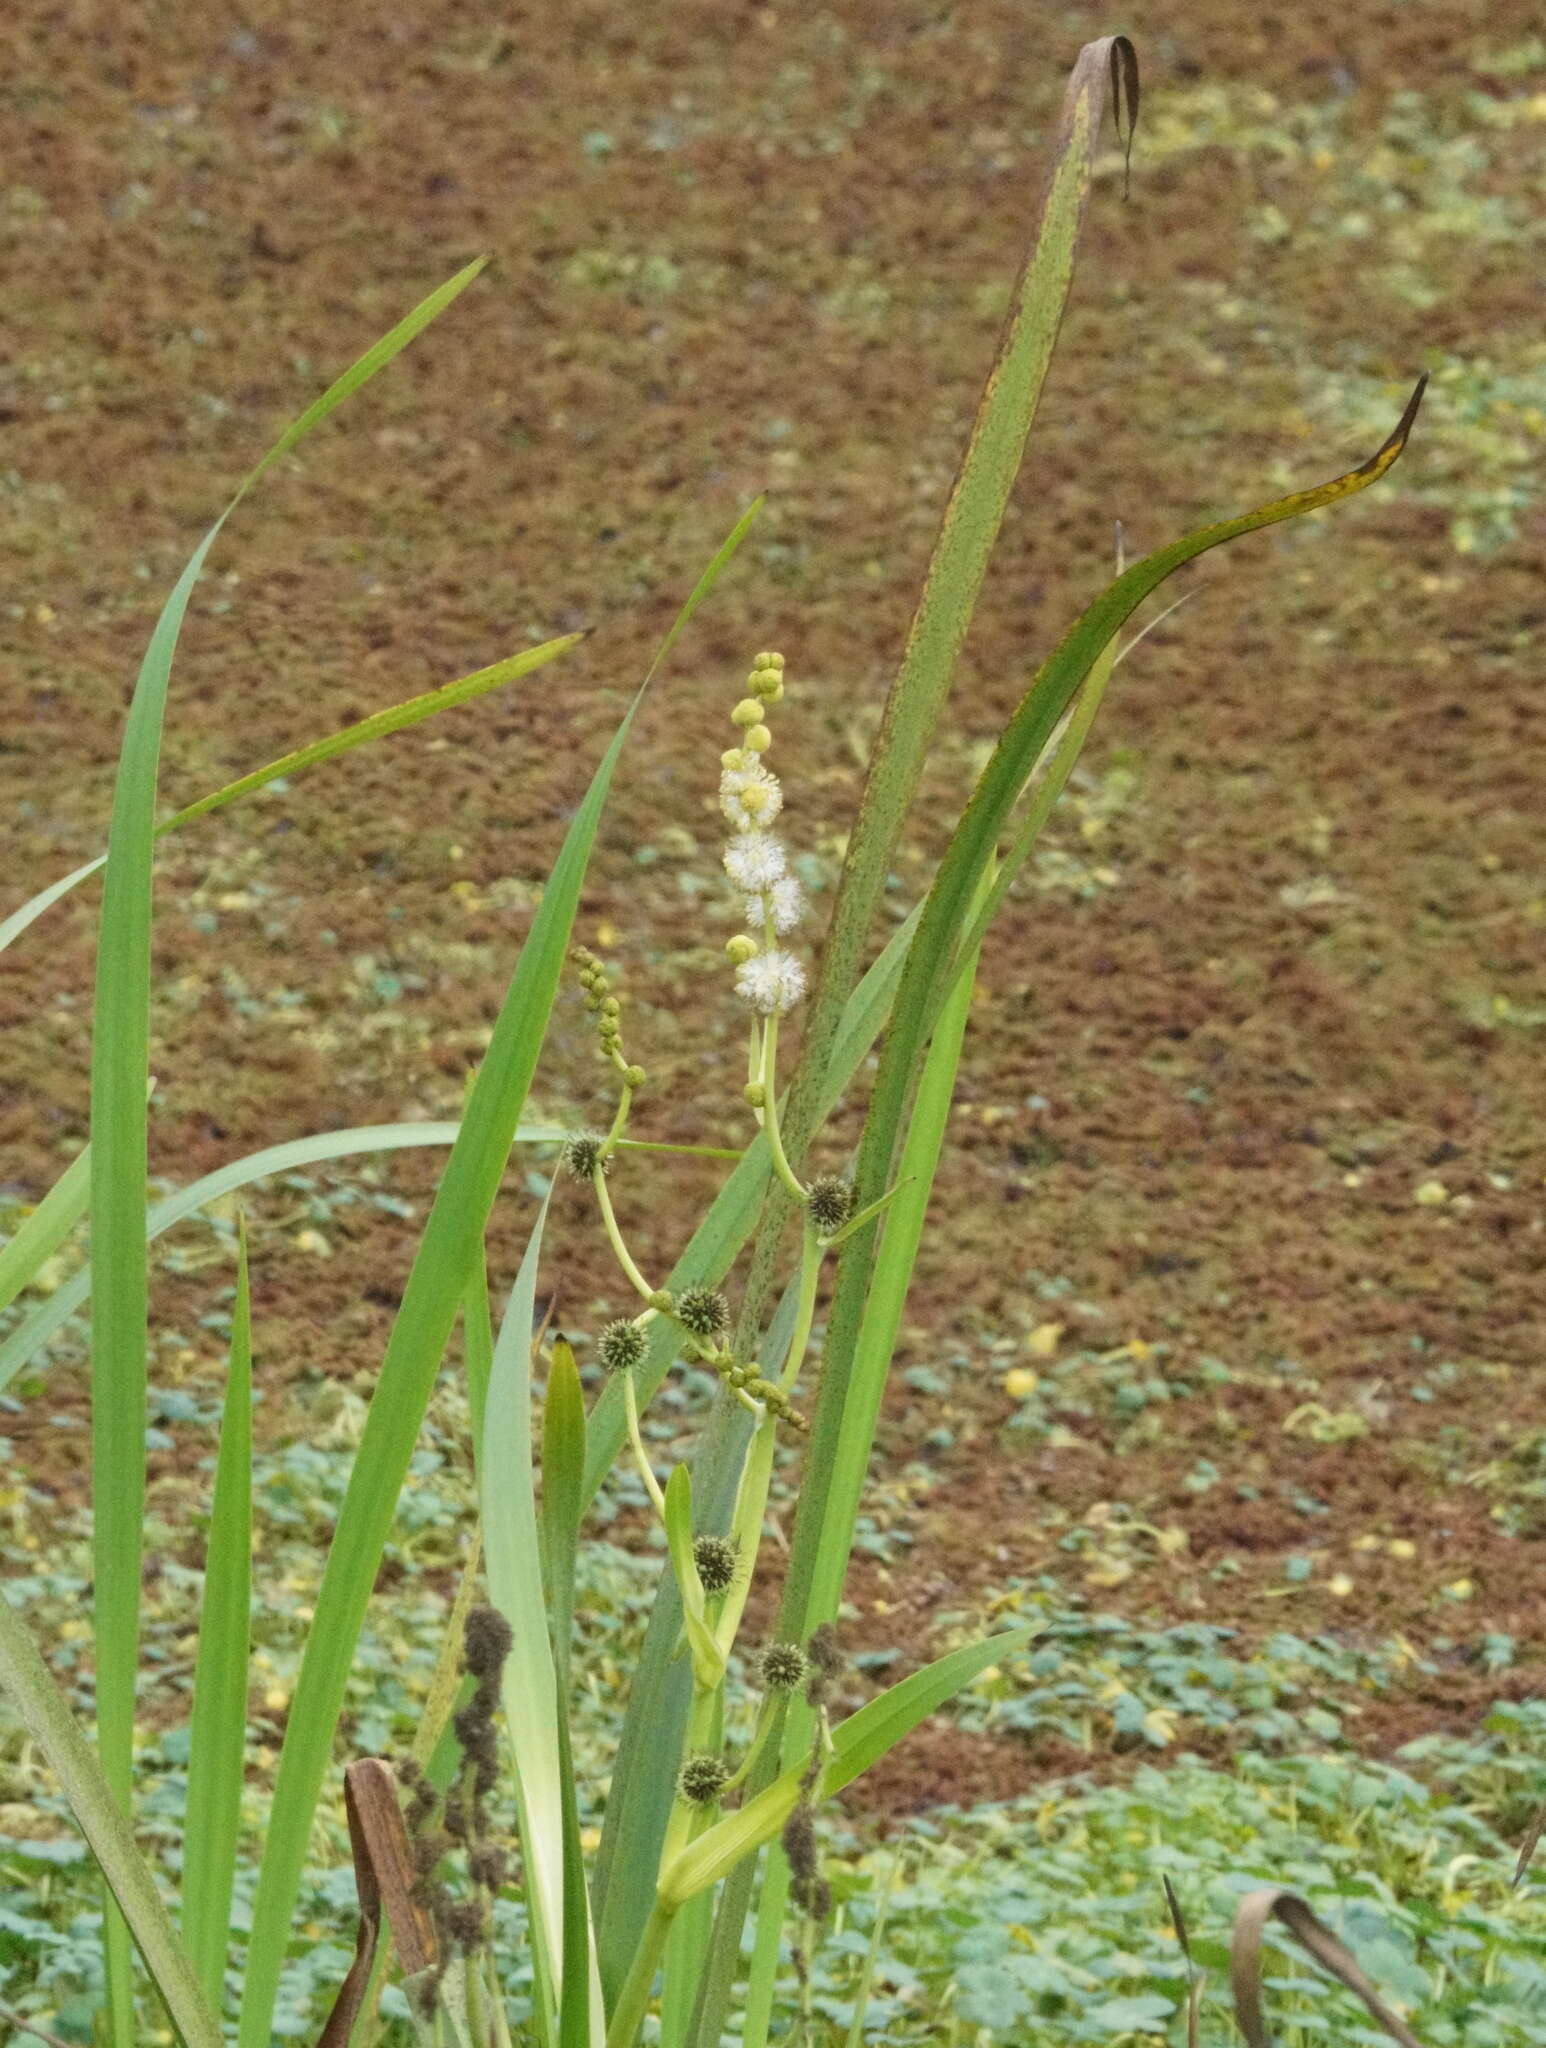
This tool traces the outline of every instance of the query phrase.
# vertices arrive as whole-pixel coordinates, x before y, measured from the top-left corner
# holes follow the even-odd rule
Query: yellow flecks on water
[[[332,1256],[332,1245],[320,1231],[309,1228],[298,1232],[292,1241],[296,1249],[320,1257],[326,1258]]]
[[[1444,1596],[1452,1600],[1461,1602],[1469,1600],[1473,1596],[1475,1589],[1473,1581],[1466,1577],[1461,1577],[1445,1585],[1442,1589]]]
[[[1351,1547],[1356,1552],[1368,1554],[1383,1551],[1397,1561],[1410,1562],[1418,1556],[1417,1544],[1408,1538],[1385,1538],[1373,1532],[1365,1532],[1354,1539]]]
[[[1443,1182],[1437,1179],[1431,1179],[1422,1183],[1414,1190],[1413,1201],[1420,1206],[1441,1206],[1450,1200],[1449,1191]]]
[[[607,947],[615,946],[618,936],[616,928],[609,920],[604,919],[596,926],[596,940],[599,945]]]
[[[1337,1598],[1346,1598],[1354,1591],[1355,1583],[1352,1577],[1343,1571],[1333,1575],[1328,1582],[1328,1591]]]
[[[1047,1359],[1054,1357],[1066,1326],[1059,1322],[1044,1322],[1027,1333],[1025,1340],[1025,1348],[1032,1357]]]
[[[1040,1375],[1030,1368],[1018,1367],[1010,1370],[1004,1377],[1003,1384],[1006,1392],[1014,1399],[1023,1400],[1035,1393],[1040,1383]]]

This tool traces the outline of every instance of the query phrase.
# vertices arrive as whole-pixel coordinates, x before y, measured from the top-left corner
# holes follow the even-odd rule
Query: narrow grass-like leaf
[[[900,1164],[901,1184],[895,1194],[861,1332],[830,1481],[825,1547],[820,1550],[809,1596],[811,1611],[836,1612],[847,1567],[879,1410],[905,1306],[950,1113],[963,1039],[971,1010],[976,953],[965,961],[931,1041]],[[783,1917],[787,1885],[781,1881],[765,1885],[760,1907],[756,1954],[777,1959],[776,1927],[765,1924],[769,1915]],[[736,1959],[726,1931],[719,1933],[709,1965],[717,2005],[728,2000]],[[788,1759],[809,1744],[813,1716],[808,1705],[795,1701],[787,1717],[782,1753]],[[724,1924],[738,1923],[746,1904],[734,1896],[728,1900]],[[772,1987],[763,1984],[756,2004],[760,2015],[769,2008]],[[786,1636],[791,1624],[787,1613],[781,1618],[779,1633]],[[747,1872],[741,1871],[734,1883],[745,1888]]]
[[[560,1337],[553,1345],[544,1415],[543,1464],[543,1525],[555,1643],[555,1716],[558,1739],[558,1785],[562,1822],[562,1973],[559,1990],[558,2048],[590,2048],[593,2021],[591,1927],[569,1725],[570,1675],[576,1552],[582,1506],[580,1487],[583,1470],[585,1417],[579,1374],[570,1345]]]
[[[1174,569],[1233,538],[1340,501],[1384,475],[1405,445],[1425,385],[1420,382],[1394,432],[1369,461],[1329,482],[1187,536],[1127,569],[1081,617],[1041,669],[985,767],[931,887],[899,986],[871,1100],[856,1177],[859,1200],[869,1200],[891,1181],[896,1147],[907,1122],[908,1102],[941,992],[953,986],[960,970],[959,937],[973,925],[974,899],[1025,781],[1074,694],[1133,611]],[[856,1234],[844,1248],[825,1349],[823,1379],[794,1530],[782,1619],[783,1629],[795,1639],[833,1611],[810,1598],[828,1522],[827,1501],[838,1460],[858,1456],[857,1441],[845,1421],[852,1362],[867,1317],[877,1232],[873,1226]]]
[[[155,826],[157,838],[278,780],[339,756],[380,737],[405,730],[445,710],[465,704],[503,684],[529,674],[585,640],[586,632],[574,632],[548,641],[370,716],[291,752],[195,801]],[[106,856],[101,854],[29,899],[0,923],[0,951],[4,950],[55,902],[105,866]]]
[[[705,1594],[695,1563],[691,1476],[686,1464],[677,1464],[671,1472],[665,1492],[665,1528],[696,1682],[705,1692],[717,1686],[724,1676],[724,1658],[705,1617]]]
[[[553,1340],[543,1416],[542,1465],[542,1539],[554,1644],[554,1657],[562,1697],[567,1691],[571,1653],[577,1544],[583,1506],[582,1487],[585,1438],[585,1412],[579,1372],[573,1349],[560,1335]]]
[[[975,953],[964,960],[928,1048],[898,1170],[900,1183],[885,1219],[882,1256],[877,1261],[852,1366],[843,1426],[836,1434],[838,1454],[831,1474],[824,1543],[820,1548],[810,1596],[810,1609],[824,1617],[837,1612],[880,1408],[903,1317],[949,1119],[964,1037],[971,1009],[976,962]]]
[[[35,1209],[23,1220],[12,1237],[0,1249],[0,1312],[9,1307],[23,1289],[31,1284],[48,1259],[59,1250],[90,1205],[90,1158],[88,1145],[75,1157]]]
[[[181,623],[208,554],[231,512],[265,471],[420,332],[478,274],[479,262],[441,286],[352,366],[286,430],[248,476],[193,553],[157,620],[137,679],[120,751],[108,843],[96,967],[91,1080],[91,1210],[97,1294],[92,1326],[92,1469],[95,1655],[99,1746],[106,1776],[127,1815],[131,1807],[134,1700],[138,1655],[145,1462],[147,1307],[145,1216],[150,950],[156,788],[166,696]],[[134,2018],[126,1932],[110,1905],[105,1925],[110,2026],[116,2048],[133,2048]]]
[[[792,1086],[786,1133],[796,1164],[817,1122],[813,1107],[844,1002],[854,982],[899,836],[942,711],[1031,428],[1069,292],[1108,89],[1126,88],[1129,134],[1137,112],[1137,59],[1125,37],[1105,37],[1087,44],[1076,59],[1048,151],[1044,180],[1012,305],[945,510],[895,680],[889,693],[804,1027],[805,1052]]]
[[[1039,1623],[1010,1629],[949,1653],[895,1684],[833,1730],[831,1754],[820,1775],[819,1792],[822,1798],[834,1796],[884,1756],[923,1720],[994,1663],[1024,1646],[1038,1631]],[[661,1876],[659,1891],[663,1904],[672,1909],[719,1880],[780,1830],[800,1797],[806,1768],[803,1760],[789,1767],[772,1784],[741,1808],[725,1816],[679,1854]]]
[[[505,1167],[548,1024],[588,859],[610,784],[639,699],[635,699],[595,774],[564,841],[527,936],[419,1245],[384,1357],[327,1561],[286,1730],[254,1911],[239,2041],[242,2048],[266,2048],[310,1830],[370,1593],[429,1396]]]
[[[211,2007],[221,2010],[239,1837],[246,1754],[248,1667],[250,1643],[252,1510],[252,1356],[249,1270],[245,1224],[239,1223],[236,1293],[199,1622],[185,1810],[182,1909],[183,1936]]]
[[[408,1149],[450,1147],[455,1141],[461,1124],[445,1121],[358,1127],[283,1142],[229,1163],[153,1205],[146,1218],[146,1237],[149,1242],[216,1200],[262,1179],[343,1158]],[[28,1363],[35,1360],[57,1330],[91,1298],[91,1272],[89,1264],[70,1277],[0,1346],[0,1391]],[[520,1125],[515,1143],[559,1143],[568,1134],[561,1126]]]
[[[1271,2048],[1271,2038],[1263,2014],[1261,1948],[1267,1922],[1275,1917],[1325,1970],[1359,1998],[1374,2019],[1403,2048],[1424,2048],[1417,2035],[1383,2001],[1347,1946],[1318,1918],[1304,1899],[1284,1889],[1265,1887],[1246,1893],[1237,1909],[1231,1944],[1231,1979],[1237,2020],[1249,2048]]]
[[[0,1687],[11,1697],[24,1728],[53,1771],[153,1978],[183,2048],[223,2048],[221,2029],[187,1952],[163,1905],[154,1877],[139,1852],[115,1794],[62,1693],[40,1657],[18,1613],[0,1597]]]
[[[462,1306],[463,1341],[475,1472],[481,1474],[487,1395],[492,1373],[494,1350],[494,1337],[485,1252],[481,1246],[472,1267]]]
[[[561,1751],[557,1712],[557,1684],[543,1580],[542,1549],[533,1485],[534,1464],[531,1428],[533,1326],[542,1237],[547,1210],[545,1201],[532,1231],[501,1324],[491,1368],[480,1470],[490,1600],[511,1626],[516,1646],[502,1673],[501,1697],[511,1749],[533,1937],[541,1966],[539,1984],[558,1985],[562,1971],[563,1884]],[[538,1996],[536,2018],[545,2042],[556,2037],[556,2019],[549,1998]]]
[[[645,686],[652,680],[698,609],[711,592],[738,550],[765,503],[765,496],[759,495],[748,507],[709,562],[692,591],[680,609],[656,651],[644,678]]]
[[[940,717],[1034,417],[1069,290],[1108,89],[1115,97],[1120,135],[1125,101],[1127,150],[1138,115],[1137,55],[1125,37],[1106,37],[1084,46],[1076,60],[1049,148],[1040,200],[1009,316],[946,508],[899,668],[888,697],[804,1024],[802,1050],[783,1121],[786,1146],[797,1169],[824,1113],[818,1101],[842,1008],[858,971],[897,842]],[[735,1341],[744,1349],[754,1343],[771,1294],[788,1202],[775,1191],[754,1252]],[[698,1460],[706,1504],[729,1497],[744,1432],[727,1402],[720,1402]],[[720,1912],[717,1983],[739,1955],[739,1924],[749,1897],[751,1874],[742,1872]],[[725,2006],[705,2000],[695,2038],[697,2048],[718,2048]],[[668,1676],[660,1672],[642,1692],[636,1682],[632,1712],[654,1722]],[[623,1942],[637,1938],[647,1901],[635,1894]],[[612,1793],[623,1812],[631,1791],[626,1770]],[[861,1199],[872,1202],[887,1184],[885,1178],[864,1187]]]

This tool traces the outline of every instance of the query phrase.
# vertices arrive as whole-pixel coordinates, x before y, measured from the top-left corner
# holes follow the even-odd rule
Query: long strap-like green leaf
[[[1130,143],[1139,110],[1139,77],[1134,46],[1121,36],[1097,39],[1080,50],[1050,143],[1042,191],[1011,309],[945,512],[899,668],[890,691],[806,1021],[801,1062],[792,1083],[784,1133],[797,1165],[819,1122],[817,1094],[837,1016],[861,960],[892,857],[943,708],[1029,435],[1068,295],[1108,90]],[[744,1446],[744,1425],[726,1401],[711,1421],[700,1457],[700,1497],[707,1512],[728,1495]],[[753,1344],[771,1296],[788,1204],[775,1192],[750,1271],[737,1343]],[[736,1953],[751,1877],[742,1871],[729,1889],[715,1940],[722,1959]],[[702,2010],[695,2048],[717,2048],[724,2009]],[[649,1908],[637,1887],[617,1946],[631,1946]],[[659,1728],[661,1707],[640,1671],[634,1684],[639,1714]]]
[[[252,1563],[252,1325],[246,1232],[239,1228],[236,1292],[199,1622],[183,1841],[181,1924],[191,1957],[212,2008],[221,2010],[245,1776]]]
[[[896,1001],[873,1092],[855,1181],[861,1205],[885,1189],[905,1123],[907,1105],[937,1003],[959,969],[958,942],[972,922],[973,897],[1030,770],[1075,691],[1136,607],[1178,567],[1230,539],[1344,500],[1385,474],[1405,446],[1425,386],[1420,382],[1394,432],[1369,461],[1321,486],[1274,501],[1240,517],[1202,529],[1127,569],[1084,614],[1044,665],[1001,737],[947,851],[926,902]],[[823,1360],[823,1378],[792,1542],[780,1627],[794,1639],[834,1614],[847,1540],[828,1514],[833,1475],[839,1463],[870,1447],[850,1427],[848,1404],[853,1361],[866,1315],[880,1226],[872,1223],[845,1244]],[[839,1558],[828,1546],[842,1540]]]
[[[202,797],[156,825],[157,838],[279,780],[340,756],[374,740],[406,730],[447,709],[459,707],[500,686],[535,671],[582,642],[587,634],[578,631],[546,642],[381,711],[294,750]],[[51,906],[105,865],[105,854],[88,861],[25,901],[0,924],[0,952]]]
[[[422,331],[480,272],[478,261],[441,286],[363,356],[281,435],[200,542],[158,618],[140,670],[120,752],[109,837],[97,958],[91,1081],[91,1202],[97,1293],[92,1336],[92,1423],[95,1646],[99,1743],[104,1771],[127,1815],[131,1802],[134,1699],[138,1656],[145,1457],[147,1302],[144,1195],[147,1170],[147,1093],[154,818],[161,735],[171,669],[183,620],[207,556],[231,512],[267,469]],[[114,2048],[133,2048],[134,2023],[127,1931],[111,1904],[106,1915],[109,2008]]]
[[[155,1981],[184,2048],[223,2048],[221,2029],[181,1940],[165,1909],[151,1871],[140,1854],[116,1796],[60,1690],[39,1655],[18,1613],[0,1596],[0,1685],[16,1704],[22,1723],[53,1771]]]
[[[425,1408],[506,1164],[546,1031],[591,850],[613,776],[643,689],[617,731],[568,830],[525,941],[419,1245],[388,1344],[331,1546],[288,1720],[257,1894],[238,2039],[241,2048],[266,2048],[311,1827],[360,1630]],[[732,557],[758,509],[758,500],[739,521],[689,596],[646,677],[646,682]]]
[[[802,1054],[782,1122],[787,1149],[798,1165],[825,1112],[822,1095],[845,1004],[854,986],[905,814],[911,805],[1032,425],[1068,293],[1108,82],[1125,94],[1129,123],[1137,117],[1138,81],[1133,47],[1121,37],[1092,42],[1081,52],[1069,82],[1029,245],[1007,323],[946,509],[883,718],[804,1025]],[[600,1941],[604,1982],[620,1985],[653,1906],[650,1877],[669,1806],[635,1778],[651,1771],[661,1745],[681,1744],[689,1691],[667,1657],[665,1624],[655,1629],[636,1672],[604,1829]],[[714,1412],[696,1463],[700,1513],[707,1528],[727,1518],[746,1441],[746,1418],[725,1399]],[[756,1244],[735,1339],[743,1356],[754,1348],[773,1295],[789,1202],[775,1188]],[[675,1589],[663,1580],[660,1599],[673,1606]]]

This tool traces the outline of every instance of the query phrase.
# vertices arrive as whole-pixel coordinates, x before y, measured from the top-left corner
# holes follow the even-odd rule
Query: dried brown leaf
[[[317,2043],[317,2048],[346,2048],[366,1997],[380,1934],[383,1910],[405,1974],[410,1977],[434,1966],[437,1959],[434,1931],[428,1914],[412,1897],[415,1872],[392,1769],[383,1759],[370,1758],[351,1764],[345,1772],[346,1806],[360,1910],[354,1957]]]
[[[1265,1887],[1246,1894],[1237,1910],[1231,1945],[1231,1977],[1237,2020],[1250,2048],[1271,2048],[1271,2038],[1263,2015],[1261,1949],[1267,1922],[1275,1917],[1328,1973],[1360,1998],[1372,2017],[1404,2048],[1423,2048],[1423,2044],[1399,2016],[1386,2006],[1346,1945],[1317,1917],[1304,1899],[1281,1888]]]

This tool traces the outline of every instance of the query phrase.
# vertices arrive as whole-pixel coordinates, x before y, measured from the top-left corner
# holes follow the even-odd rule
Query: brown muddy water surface
[[[193,602],[171,696],[161,788],[174,807],[310,738],[565,629],[594,627],[581,651],[523,684],[178,833],[158,864],[152,1173],[178,1183],[272,1141],[360,1122],[454,1116],[569,814],[655,640],[746,501],[769,494],[750,541],[644,709],[599,846],[576,936],[607,956],[650,1078],[635,1133],[677,1142],[737,1143],[740,1036],[719,954],[733,912],[717,873],[716,758],[752,652],[779,647],[789,662],[776,759],[813,884],[829,889],[881,704],[1017,264],[1042,135],[1079,42],[1111,25],[1086,6],[564,7],[498,26],[484,8],[409,3],[381,13],[20,7],[4,30],[8,148],[0,198],[8,313],[0,361],[5,907],[101,848],[125,703],[157,607],[207,522],[279,425],[431,285],[483,249],[495,263],[444,320],[242,506]],[[1302,6],[1262,16],[1185,0],[1128,9],[1149,97],[1126,204],[1115,150],[1102,161],[1062,349],[892,893],[912,903],[990,740],[1046,648],[1107,575],[1114,518],[1138,550],[1371,453],[1420,368],[1436,375],[1408,455],[1387,482],[1344,508],[1209,556],[1183,579],[1193,597],[1119,670],[1072,798],[986,949],[949,1148],[884,1427],[876,1516],[911,1545],[858,1568],[856,1641],[920,1643],[934,1617],[1044,1577],[1104,1612],[1410,1643],[1414,1675],[1361,1724],[1374,1749],[1537,1689],[1546,1668],[1546,1417],[1542,517],[1528,478],[1546,435],[1540,322],[1546,74],[1529,5]],[[255,1308],[266,1427],[304,1428],[302,1368],[369,1385],[413,1244],[435,1166],[429,1153],[385,1167],[319,1218],[292,1189],[255,1197]],[[35,1202],[85,1138],[94,914],[90,886],[51,912],[0,962],[2,1195]],[[3,1427],[43,1496],[79,1500],[83,1375],[67,1354]],[[191,1255],[156,1274],[157,1383],[219,1384],[220,1338],[198,1326],[231,1273]],[[641,1160],[619,1175],[616,1196],[646,1266],[668,1264],[720,1168]],[[985,1743],[892,1766],[888,1799],[1015,1790],[1057,1759]],[[570,1188],[548,1228],[567,1319],[593,1329],[625,1295]],[[572,990],[539,1078],[537,1112],[592,1123],[609,1109]],[[534,1209],[518,1165],[490,1237],[495,1283],[507,1283]],[[1469,1653],[1487,1633],[1515,1638],[1515,1665],[1494,1678]]]

